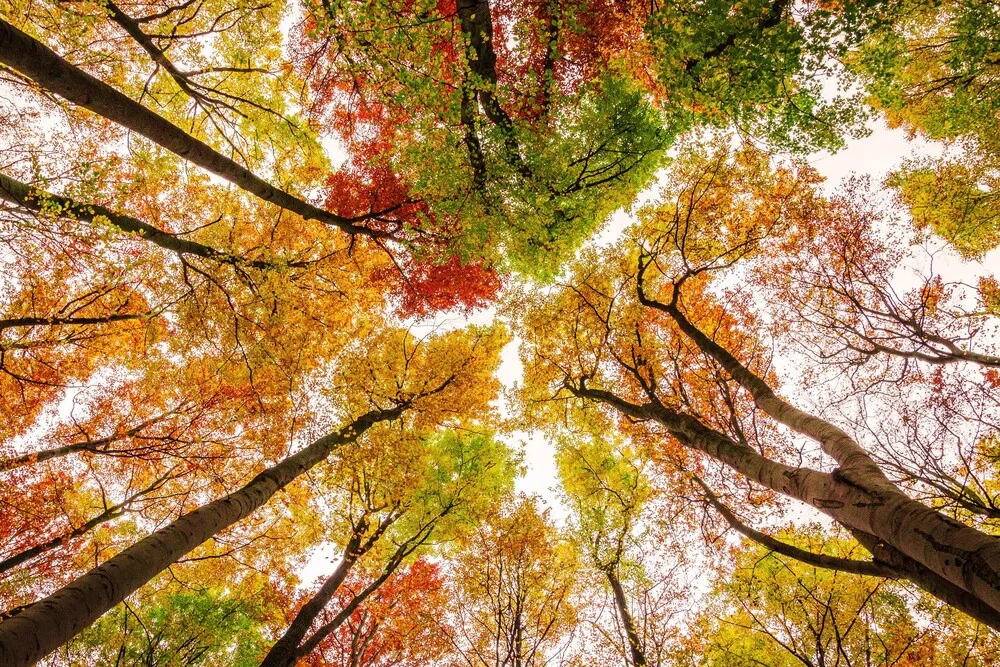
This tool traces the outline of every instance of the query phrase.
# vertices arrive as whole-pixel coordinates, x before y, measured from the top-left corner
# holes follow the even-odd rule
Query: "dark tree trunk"
[[[112,444],[135,436],[145,429],[167,418],[172,412],[164,412],[123,432],[102,438],[77,442],[62,446],[0,459],[0,472],[27,465],[31,465],[48,460],[70,455],[79,452],[86,451],[98,454],[107,453]]]
[[[260,667],[290,667],[317,648],[322,641],[349,619],[365,600],[381,587],[401,565],[405,559],[430,538],[437,521],[451,510],[446,509],[431,519],[413,536],[398,546],[378,577],[353,598],[331,621],[325,624],[295,648],[294,652],[281,657],[284,662],[277,659],[271,660],[270,653]]]
[[[330,601],[357,560],[374,546],[378,540],[398,516],[392,514],[380,523],[375,533],[362,543],[361,534],[366,528],[367,522],[357,529],[347,544],[342,561],[317,592],[300,610],[289,627],[264,658],[261,666],[290,664],[294,657],[297,649],[309,630],[313,622]]]
[[[633,619],[629,610],[626,596],[622,585],[613,567],[607,567],[604,572],[612,588],[617,612],[625,630],[629,647],[629,651],[633,667],[645,667],[647,661]]]
[[[205,143],[189,135],[172,123],[118,91],[69,63],[43,44],[6,22],[0,19],[0,62],[19,72],[39,86],[142,136],[198,166],[221,177],[257,197],[308,219],[335,226],[349,233],[382,238],[390,235],[355,224],[366,218],[345,218],[319,208],[268,183],[243,166],[218,152]]]
[[[261,269],[274,268],[270,262],[251,260],[167,233],[154,226],[133,217],[115,212],[97,204],[77,202],[65,197],[49,193],[16,180],[0,173],[0,198],[29,210],[39,212],[50,210],[45,204],[57,206],[60,217],[90,222],[99,217],[106,219],[110,224],[124,232],[137,235],[164,249],[183,255],[192,255],[231,265],[243,265]]]

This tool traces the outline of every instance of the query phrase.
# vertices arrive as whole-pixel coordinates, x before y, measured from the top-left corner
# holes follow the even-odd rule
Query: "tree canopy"
[[[1000,8],[984,0],[648,0],[3,0],[0,24],[0,665],[512,666],[991,665],[1000,661],[1000,283],[994,272],[1000,245]],[[819,157],[901,132],[920,147],[885,175],[866,171],[833,183],[821,176]],[[542,489],[526,484],[536,470],[552,470]]]

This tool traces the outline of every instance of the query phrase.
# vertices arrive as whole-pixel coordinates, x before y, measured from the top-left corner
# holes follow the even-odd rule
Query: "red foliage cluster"
[[[988,369],[983,372],[984,378],[989,385],[993,389],[1000,389],[1000,372],[994,369]]]
[[[325,204],[327,209],[347,218],[373,214],[377,216],[366,221],[366,227],[394,231],[404,224],[419,229],[430,214],[425,203],[410,199],[408,187],[387,163],[361,161],[348,163],[327,178],[328,191]]]
[[[304,659],[304,663],[314,667],[333,665],[411,665],[426,664],[446,651],[445,637],[440,630],[439,621],[443,592],[443,579],[439,566],[421,558],[404,570],[397,573],[374,592],[339,629],[324,640],[319,650]],[[339,590],[329,609],[343,609],[368,582],[364,576],[352,576]]]
[[[501,277],[493,270],[478,263],[464,263],[457,256],[452,256],[442,264],[425,261],[413,261],[401,266],[399,270],[386,270],[383,275],[398,303],[396,311],[400,317],[423,317],[436,312],[459,309],[466,313],[489,304],[498,294],[503,284]]]
[[[476,262],[463,263],[459,257],[451,255],[443,262],[432,260],[418,260],[399,250],[393,252],[394,263],[371,277],[377,282],[384,282],[392,298],[398,303],[397,314],[405,318],[426,316],[435,312],[456,309],[466,312],[485,306],[496,297],[502,286],[500,276],[492,269]],[[425,202],[410,198],[408,187],[385,161],[365,160],[363,156],[355,156],[356,160],[328,177],[327,209],[347,217],[378,213],[377,217],[365,222],[368,227],[394,232],[405,226],[418,230],[426,229],[429,225],[439,232],[440,228]]]
[[[521,2],[503,0],[490,3],[494,21],[494,47],[497,54],[498,83],[502,89],[514,91],[515,99],[508,101],[512,115],[521,118],[537,117],[550,101],[545,86],[548,78],[557,93],[569,95],[607,70],[609,64],[642,39],[644,25],[651,7],[648,3],[625,0],[591,0],[585,3],[536,0]],[[532,87],[527,90],[523,89],[526,83]]]

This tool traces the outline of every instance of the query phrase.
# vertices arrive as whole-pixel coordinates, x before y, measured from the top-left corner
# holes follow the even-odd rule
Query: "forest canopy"
[[[0,5],[0,665],[435,667],[979,666],[1000,665],[1000,278],[1000,6],[988,0],[1,0]],[[849,178],[825,179],[821,161],[845,149],[858,157]],[[887,141],[908,142],[906,157],[881,174],[871,164]]]

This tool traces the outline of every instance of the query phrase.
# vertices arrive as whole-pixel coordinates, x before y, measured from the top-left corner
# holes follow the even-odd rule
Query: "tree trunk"
[[[15,667],[30,665],[62,645],[151,579],[208,539],[245,518],[268,501],[273,495],[300,475],[328,457],[339,446],[355,441],[360,435],[377,423],[398,418],[408,406],[404,404],[390,410],[370,411],[352,423],[317,440],[302,450],[260,473],[241,489],[182,516],[44,599],[32,604],[13,617],[0,623],[0,665]]]
[[[41,87],[66,99],[142,136],[198,166],[228,181],[263,200],[304,217],[335,226],[349,233],[384,238],[391,235],[354,224],[364,220],[366,216],[356,219],[335,215],[271,185],[240,164],[218,152],[205,143],[189,135],[175,125],[118,91],[69,63],[43,44],[6,22],[0,19],[0,62],[17,71]]]
[[[912,559],[905,556],[872,535],[857,531],[851,531],[857,541],[872,554],[876,562],[886,563],[900,574],[928,593],[996,631],[1000,631],[1000,613],[965,590],[935,574]]]
[[[818,442],[824,451],[840,465],[830,473],[782,465],[704,425],[694,417],[673,411],[657,401],[639,407],[609,393],[598,390],[603,400],[628,413],[660,422],[685,445],[702,451],[770,489],[813,505],[847,528],[868,533],[941,578],[966,591],[995,611],[1000,612],[1000,539],[960,523],[908,497],[888,479],[866,451],[843,430],[825,420],[798,409],[781,399],[762,378],[751,371],[728,351],[691,323],[679,308],[680,283],[675,284],[672,302],[666,304],[647,298],[644,292],[644,265],[641,259],[637,276],[637,296],[642,305],[666,313],[701,350],[725,369],[753,398],[756,405],[776,421]]]
[[[613,567],[609,567],[603,570],[613,590],[616,608],[625,630],[633,667],[645,667],[647,661],[631,615],[629,611],[627,601],[623,587]]]
[[[323,625],[297,647],[284,663],[270,660],[267,657],[260,667],[289,667],[297,661],[309,654],[330,634],[339,628],[358,608],[366,599],[381,587],[400,566],[404,560],[431,537],[437,521],[448,513],[449,509],[445,509],[422,526],[420,530],[408,540],[399,545],[378,577],[352,599],[337,615],[333,620]]]
[[[324,609],[345,579],[350,570],[359,558],[372,548],[381,536],[398,517],[392,514],[380,523],[376,532],[362,544],[362,534],[367,528],[367,521],[357,528],[346,546],[342,561],[317,592],[300,610],[289,627],[264,658],[262,667],[269,665],[285,665],[290,663],[294,657],[296,650],[316,618]]]
[[[106,453],[114,443],[136,436],[143,430],[165,419],[176,411],[171,411],[162,413],[123,432],[94,440],[86,440],[62,446],[0,459],[0,472],[27,465],[31,465],[51,459],[70,455],[79,452],[86,451],[96,454]]]
[[[646,297],[644,290],[644,275],[645,265],[640,265],[637,280],[637,296],[642,305],[667,314],[677,323],[679,329],[695,343],[701,351],[714,360],[753,397],[755,404],[770,416],[791,429],[818,442],[825,453],[835,460],[843,469],[863,471],[873,477],[888,483],[884,475],[865,450],[856,443],[846,432],[827,421],[798,409],[778,397],[765,381],[746,367],[727,350],[705,334],[686,318],[677,305],[680,294],[680,283],[674,286],[674,300],[668,305]]]
[[[87,317],[25,317],[11,318],[0,320],[0,330],[11,328],[32,328],[38,326],[79,326],[109,324],[115,322],[139,320],[152,317],[152,313],[148,311],[143,313],[121,314],[113,314],[105,316]]]
[[[79,202],[35,188],[0,173],[0,198],[29,210],[41,213],[50,212],[61,217],[93,223],[96,217],[106,219],[110,224],[124,232],[134,234],[172,252],[196,256],[231,265],[242,265],[262,269],[274,268],[274,263],[263,261],[254,261],[195,242],[180,238],[136,218],[116,212],[96,204]]]
[[[851,531],[857,541],[873,555],[873,561],[862,561],[819,554],[803,550],[783,542],[743,524],[715,495],[701,479],[695,476],[695,480],[704,490],[710,502],[738,532],[772,551],[818,568],[832,569],[859,575],[908,580],[927,592],[984,624],[1000,631],[1000,614],[965,590],[941,578],[872,535],[857,530]]]
[[[857,471],[848,479],[839,468],[830,473],[780,464],[710,428],[694,417],[676,412],[658,403],[639,405],[628,402],[607,391],[577,387],[570,390],[577,396],[601,401],[634,418],[657,421],[684,445],[703,452],[769,489],[812,505],[849,529],[862,531],[876,537],[936,575],[966,591],[995,611],[1000,611],[1000,539],[959,523],[910,498],[884,480],[882,475],[869,475]]]

